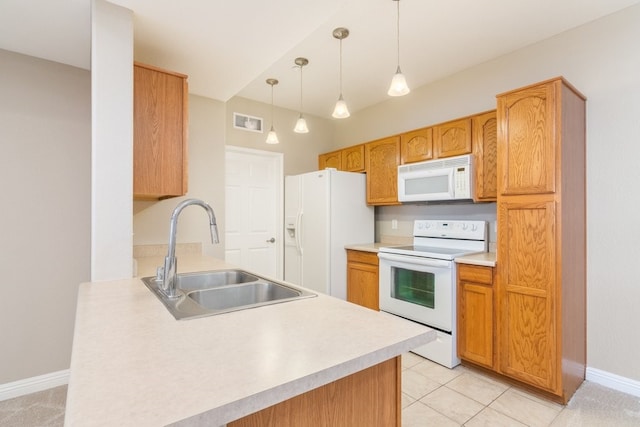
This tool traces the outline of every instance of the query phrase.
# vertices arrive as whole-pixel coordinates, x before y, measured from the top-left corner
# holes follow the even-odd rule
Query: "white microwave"
[[[474,188],[473,155],[464,155],[403,165],[398,166],[398,200],[402,202],[427,201],[456,200],[472,199]]]

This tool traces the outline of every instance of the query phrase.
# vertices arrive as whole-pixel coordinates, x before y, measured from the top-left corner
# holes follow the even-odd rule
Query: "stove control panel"
[[[486,240],[487,230],[487,221],[445,220],[415,220],[414,225],[414,237],[433,237],[459,239],[482,240]]]

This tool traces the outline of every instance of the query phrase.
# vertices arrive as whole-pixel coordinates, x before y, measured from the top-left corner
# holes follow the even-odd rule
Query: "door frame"
[[[232,153],[239,155],[248,157],[261,157],[273,160],[275,164],[275,207],[276,211],[274,216],[275,220],[275,231],[276,275],[275,279],[283,280],[284,262],[284,248],[283,244],[284,234],[283,228],[284,214],[283,210],[284,208],[284,188],[283,153],[260,150],[230,145],[225,145],[225,169],[226,167],[226,153]],[[226,203],[226,185],[225,187],[225,205]]]

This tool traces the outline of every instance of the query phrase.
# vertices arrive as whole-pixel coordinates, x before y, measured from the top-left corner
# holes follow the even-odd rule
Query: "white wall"
[[[0,211],[0,223],[3,227],[0,242],[0,344],[0,384],[69,369],[78,284],[90,280],[90,184],[91,162],[90,73],[85,70],[6,51],[0,50],[0,164],[0,180],[2,184],[2,207]]]
[[[637,163],[640,153],[640,48],[640,4],[620,12],[462,72],[427,86],[416,88],[406,97],[389,100],[353,115],[351,119],[339,123],[336,130],[337,146],[345,146],[495,108],[495,94],[560,75],[564,76],[587,96],[587,179],[588,253],[587,366],[640,381],[640,365],[637,361],[640,350],[637,328],[640,323],[640,289],[635,268],[638,253],[640,194],[636,186],[640,180]],[[378,213],[394,215],[390,208],[379,208]]]

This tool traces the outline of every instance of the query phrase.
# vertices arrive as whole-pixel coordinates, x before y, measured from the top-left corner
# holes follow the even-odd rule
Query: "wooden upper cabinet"
[[[401,164],[411,163],[433,159],[434,155],[433,150],[433,130],[430,126],[426,128],[420,129],[401,134],[400,137]]]
[[[502,118],[498,130],[498,144],[500,145],[499,172],[501,176],[499,187],[500,194],[509,195],[551,193],[555,191],[556,139],[556,113],[557,86],[553,81],[503,95],[497,97],[498,116]]]
[[[399,136],[394,136],[371,142],[365,144],[365,156],[367,176],[367,204],[372,205],[390,205],[399,204],[397,196],[397,169],[400,159],[400,140]]]
[[[332,152],[321,154],[318,159],[319,163],[318,170],[322,170],[326,168],[334,168],[338,170],[342,170],[342,160],[341,151],[340,150]]]
[[[472,129],[475,172],[475,201],[496,201],[497,197],[497,126],[496,111],[492,111],[472,117]]]
[[[364,144],[360,144],[355,146],[349,147],[341,150],[341,162],[342,170],[352,172],[365,172],[365,153]]]
[[[133,124],[134,132],[133,155],[133,194],[135,199],[144,200],[155,200],[185,195],[187,191],[187,113],[188,94],[187,76],[142,64],[134,63],[134,107]]]
[[[454,156],[468,154],[472,153],[471,122],[471,118],[465,118],[448,122],[434,126],[433,131],[435,154],[437,158],[449,157]]]

